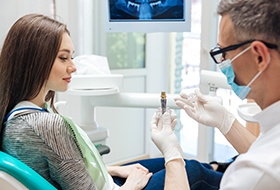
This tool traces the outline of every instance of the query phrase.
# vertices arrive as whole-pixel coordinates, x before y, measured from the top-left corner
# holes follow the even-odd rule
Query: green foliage
[[[145,47],[146,35],[142,33],[111,33],[107,34],[107,55],[110,67],[110,69],[125,69],[140,68],[144,68],[145,66]]]

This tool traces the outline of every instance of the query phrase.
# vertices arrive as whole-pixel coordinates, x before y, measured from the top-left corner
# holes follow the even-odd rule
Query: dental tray
[[[237,106],[237,111],[240,117],[246,121],[251,122],[256,122],[256,120],[252,117],[261,111],[260,107],[255,103],[245,103],[247,104],[242,104]]]
[[[69,89],[80,90],[100,89],[116,88],[121,89],[122,85],[123,77],[123,75],[119,74],[106,74],[102,75],[72,75],[72,78],[70,83],[69,84]]]

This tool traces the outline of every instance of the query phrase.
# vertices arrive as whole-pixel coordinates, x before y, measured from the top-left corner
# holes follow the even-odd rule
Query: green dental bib
[[[72,120],[65,116],[60,115],[70,127],[74,134],[77,142],[77,144],[81,151],[84,159],[84,162],[89,173],[94,183],[97,187],[100,190],[104,189],[105,186],[109,184],[108,181],[108,175],[106,167],[98,151],[85,132],[78,126],[73,123]],[[106,187],[106,189],[111,189],[108,187]]]

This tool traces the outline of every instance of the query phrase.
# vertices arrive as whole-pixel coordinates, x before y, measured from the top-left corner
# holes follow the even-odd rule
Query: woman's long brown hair
[[[60,47],[63,33],[69,33],[65,25],[49,17],[38,14],[29,14],[18,19],[11,28],[8,33],[0,53],[0,132],[1,134],[4,118],[20,101],[33,99],[37,96],[43,86],[45,85]],[[50,101],[53,108],[54,94],[51,90],[46,97],[46,101]]]

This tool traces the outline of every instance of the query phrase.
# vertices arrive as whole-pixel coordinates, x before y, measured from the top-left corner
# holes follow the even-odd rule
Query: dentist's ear
[[[269,64],[271,60],[271,56],[269,50],[269,49],[263,42],[259,41],[255,41],[251,44],[252,50],[252,52],[255,56],[255,60],[258,65],[258,67],[259,71],[263,71]]]

